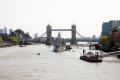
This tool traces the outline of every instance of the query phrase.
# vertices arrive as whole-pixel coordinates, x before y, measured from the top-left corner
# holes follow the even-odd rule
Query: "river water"
[[[70,51],[66,51],[58,53],[55,53],[51,50],[53,50],[53,47],[51,46],[39,45],[29,45],[31,46],[24,47],[20,47],[16,46],[4,48],[0,48],[0,80],[120,80],[120,59],[118,59],[115,57],[110,57],[104,58],[103,62],[101,63],[91,63],[80,60],[79,58],[83,48],[81,46],[80,48],[74,47],[74,49]],[[40,55],[37,55],[37,53],[40,53]]]

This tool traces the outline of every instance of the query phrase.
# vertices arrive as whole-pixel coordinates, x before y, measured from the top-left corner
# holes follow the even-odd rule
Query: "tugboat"
[[[90,51],[91,52],[83,53],[82,57],[81,55],[80,58],[80,59],[90,62],[102,62],[103,56],[102,57],[101,53],[97,52],[94,53]]]
[[[72,47],[71,45],[66,45],[66,50],[69,51],[73,48]]]
[[[23,45],[19,45],[19,47],[25,47]]]
[[[66,50],[65,49],[65,43],[63,39],[61,38],[60,31],[58,34],[58,37],[54,40],[53,49],[54,52],[58,52]]]

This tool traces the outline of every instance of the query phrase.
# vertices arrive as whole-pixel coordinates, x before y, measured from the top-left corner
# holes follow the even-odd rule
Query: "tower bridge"
[[[46,44],[48,45],[52,44],[53,40],[52,39],[52,32],[55,31],[71,31],[72,35],[71,33],[71,38],[67,39],[65,39],[66,42],[70,42],[72,45],[76,45],[78,41],[80,41],[84,42],[82,41],[87,42],[98,42],[98,39],[94,38],[88,38],[81,35],[76,29],[76,25],[73,24],[71,27],[71,29],[52,29],[52,28],[49,24],[46,29],[46,32],[43,33],[40,37],[40,38],[47,34],[46,39]],[[81,38],[76,38],[76,34],[80,37]]]

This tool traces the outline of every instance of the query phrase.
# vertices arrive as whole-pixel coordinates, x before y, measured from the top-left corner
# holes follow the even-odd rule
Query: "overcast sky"
[[[0,0],[0,28],[2,28],[5,26],[6,26],[13,29],[20,28],[24,30],[24,31],[28,31],[32,35],[37,32],[40,35],[45,32],[47,24],[49,24],[53,27],[51,28],[71,28],[72,23],[76,24],[77,28],[77,31],[84,36],[90,36],[94,35],[99,36],[101,33],[101,29],[102,23],[111,20],[119,20],[120,18],[120,1],[118,0]],[[68,36],[69,33],[63,32],[66,33],[64,36]]]

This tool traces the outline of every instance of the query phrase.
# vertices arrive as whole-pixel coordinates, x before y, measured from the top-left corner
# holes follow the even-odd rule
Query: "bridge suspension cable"
[[[84,38],[84,36],[83,36],[79,33],[76,31],[77,34],[82,38]]]

